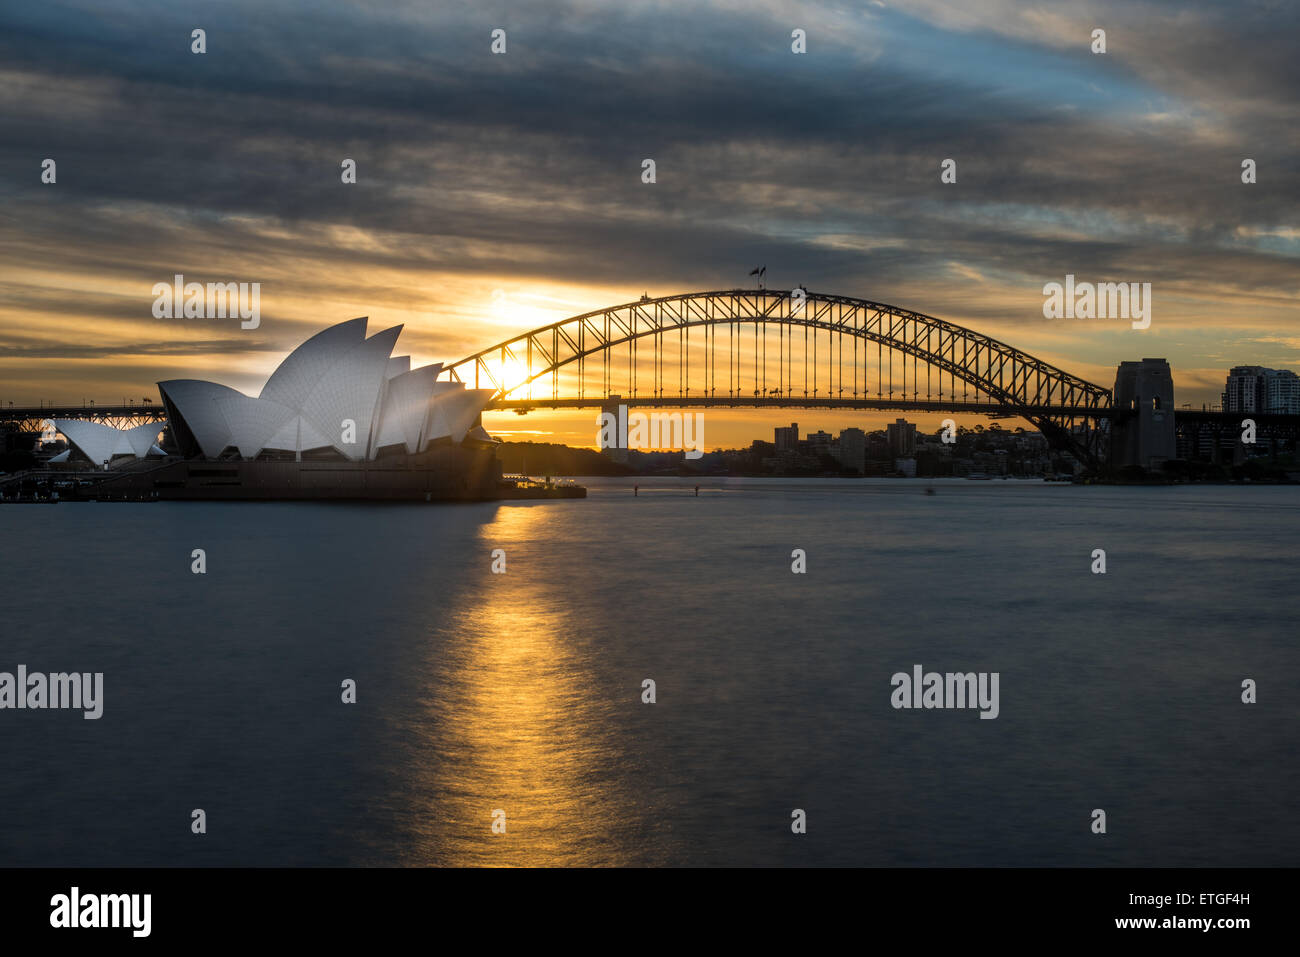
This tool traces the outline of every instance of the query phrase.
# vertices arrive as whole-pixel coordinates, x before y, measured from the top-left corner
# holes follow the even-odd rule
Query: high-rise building
[[[1256,385],[1263,367],[1253,366],[1239,366],[1231,368],[1225,384],[1225,390],[1222,394],[1222,407],[1225,412],[1257,412],[1258,397]]]
[[[916,443],[916,426],[899,417],[895,423],[886,425],[887,439],[891,453],[896,458],[909,457],[915,453]]]
[[[799,438],[798,423],[793,423],[788,427],[775,427],[775,444],[777,452],[786,451],[792,451],[797,448]]]
[[[845,428],[839,435],[840,462],[844,468],[857,470],[859,472],[864,472],[866,447],[866,435],[863,430],[855,428]]]
[[[1266,370],[1265,387],[1265,411],[1272,413],[1293,414],[1300,414],[1300,376],[1289,370],[1271,370]]]
[[[817,454],[829,454],[833,441],[833,436],[829,433],[821,430],[807,434],[806,440],[811,451]]]
[[[1300,414],[1300,376],[1289,370],[1279,370],[1256,366],[1237,366],[1230,370],[1222,397],[1224,411],[1235,413],[1269,413]]]

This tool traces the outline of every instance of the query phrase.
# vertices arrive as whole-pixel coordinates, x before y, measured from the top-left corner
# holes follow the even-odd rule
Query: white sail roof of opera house
[[[324,329],[294,349],[272,373],[256,398],[215,382],[184,379],[158,383],[175,439],[186,452],[216,459],[232,446],[242,458],[253,458],[266,451],[294,453],[332,449],[353,462],[375,458],[382,448],[399,447],[412,455],[443,439],[458,443],[468,436],[481,441],[486,435],[478,425],[479,414],[494,394],[492,390],[467,389],[462,383],[436,380],[443,367],[440,363],[411,369],[409,356],[391,356],[403,326],[388,328],[367,338],[367,318],[360,317]]]
[[[105,463],[120,455],[131,455],[140,459],[157,450],[154,445],[163,427],[163,423],[151,422],[129,429],[122,430],[94,422],[76,419],[52,419],[53,426],[68,440],[69,444],[97,466]]]

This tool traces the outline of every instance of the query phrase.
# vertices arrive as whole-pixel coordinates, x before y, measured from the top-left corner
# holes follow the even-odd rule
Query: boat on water
[[[564,478],[556,479],[548,477],[541,481],[527,476],[511,475],[503,476],[500,486],[501,493],[499,497],[503,499],[550,499],[583,498],[587,497],[587,489],[571,479]]]

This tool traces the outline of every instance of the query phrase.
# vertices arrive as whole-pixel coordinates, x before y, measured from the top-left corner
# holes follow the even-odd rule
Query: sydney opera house
[[[439,379],[441,363],[412,368],[410,356],[392,356],[401,325],[367,336],[367,318],[356,318],[325,329],[299,346],[280,363],[255,397],[214,382],[184,378],[158,383],[167,422],[123,430],[77,420],[54,420],[78,457],[122,473],[96,485],[101,492],[121,491],[128,498],[490,498],[501,477],[491,438],[482,428],[479,415],[494,393]],[[156,442],[161,432],[168,436],[161,448]]]
[[[358,318],[327,328],[300,345],[273,372],[256,398],[225,386],[202,380],[175,380],[158,383],[176,446],[186,458],[307,459],[375,460],[388,449],[416,454],[442,439],[458,444],[472,433],[478,440],[490,442],[489,436],[476,424],[480,413],[493,394],[491,390],[468,390],[460,382],[438,381],[441,363],[412,369],[409,356],[391,356],[402,326],[387,329],[367,338],[367,318]]]

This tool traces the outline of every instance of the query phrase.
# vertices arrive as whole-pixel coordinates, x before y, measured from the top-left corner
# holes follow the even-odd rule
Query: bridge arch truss
[[[1019,416],[1041,429],[1055,445],[1094,459],[1098,453],[1096,424],[1110,415],[1111,392],[984,334],[935,317],[868,300],[812,292],[762,289],[697,292],[631,302],[575,316],[518,335],[447,366],[443,373],[470,386],[495,390],[493,408],[601,406],[615,396],[641,404],[873,406],[880,408],[931,408]]]

